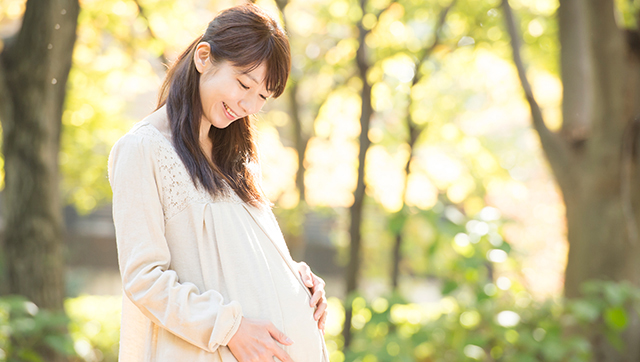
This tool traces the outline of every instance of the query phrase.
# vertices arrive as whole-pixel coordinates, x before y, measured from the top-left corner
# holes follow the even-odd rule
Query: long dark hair
[[[283,93],[290,72],[291,60],[289,43],[285,32],[275,20],[260,8],[252,4],[246,4],[227,9],[218,14],[209,24],[204,34],[192,42],[169,69],[160,91],[157,109],[166,104],[174,147],[190,175],[195,185],[199,184],[213,195],[218,195],[225,190],[224,186],[225,182],[235,191],[242,200],[255,206],[268,201],[259,186],[251,169],[253,164],[258,163],[253,126],[248,116],[233,122],[226,128],[220,129],[212,126],[208,135],[213,145],[211,161],[203,153],[199,140],[200,124],[203,112],[199,90],[200,74],[196,69],[193,61],[195,49],[200,42],[207,42],[211,49],[211,60],[216,64],[226,61],[248,73],[264,63],[266,67],[266,89],[275,98]]]

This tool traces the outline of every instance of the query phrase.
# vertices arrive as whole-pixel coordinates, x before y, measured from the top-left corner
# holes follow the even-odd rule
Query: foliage
[[[331,325],[343,323],[343,303],[335,298],[330,298],[330,319],[328,323],[327,341],[333,362],[350,361],[465,361],[469,360],[520,361],[588,361],[591,355],[590,339],[602,334],[616,347],[622,350],[621,334],[629,324],[633,314],[640,312],[640,291],[629,284],[603,281],[594,281],[584,285],[584,298],[569,301],[559,300],[534,301],[526,291],[503,290],[485,284],[481,291],[473,291],[474,283],[466,283],[436,302],[414,304],[399,295],[375,298],[368,302],[360,295],[350,299],[355,314],[352,323],[355,334],[353,343],[349,349],[343,350],[339,328]],[[4,353],[3,361],[42,361],[36,352],[41,345],[53,347],[75,356],[74,349],[83,361],[117,361],[121,298],[109,296],[83,296],[66,300],[65,307],[69,317],[52,316],[21,297],[5,297],[0,300],[0,347]],[[68,322],[69,334],[62,333],[59,328]],[[69,335],[74,339],[72,346]]]
[[[354,312],[353,324],[354,342],[348,350],[343,351],[339,324],[344,323],[343,302],[330,298],[330,319],[327,325],[327,341],[333,362],[350,361],[468,361],[475,360],[516,361],[588,361],[591,355],[590,339],[597,335],[605,335],[612,344],[622,349],[620,335],[630,323],[631,315],[640,312],[640,290],[627,283],[594,281],[584,285],[584,298],[568,301],[558,300],[534,301],[526,291],[496,289],[485,284],[481,292],[472,290],[474,283],[466,283],[436,302],[413,304],[400,296],[378,297],[368,302],[360,295],[350,299]],[[47,319],[46,313],[39,311],[32,315],[34,306],[22,298],[16,297],[3,298],[0,302],[2,323],[1,349],[9,356],[21,352],[21,360],[38,361],[37,357],[27,359],[40,342],[63,341],[66,351],[74,352],[67,335],[49,334],[52,329],[45,326],[60,326],[67,322],[76,352],[85,362],[117,361],[121,298],[110,296],[82,296],[66,300],[65,305],[69,319]],[[13,311],[11,321],[7,318],[9,310]]]
[[[629,324],[630,314],[640,312],[640,290],[625,282],[592,281],[584,285],[584,297],[576,300],[547,300],[543,302],[534,301],[527,292],[504,292],[491,295],[461,290],[434,303],[409,303],[397,294],[386,298],[379,297],[369,302],[359,296],[352,299],[354,339],[351,346],[345,351],[341,351],[341,335],[328,335],[328,344],[332,350],[332,361],[361,361],[365,362],[408,361],[589,361],[592,356],[591,340],[598,335],[605,335],[611,344],[620,350],[624,349],[620,335]]]
[[[66,326],[69,320],[65,315],[42,310],[22,296],[11,295],[0,298],[0,361],[15,362],[19,361],[44,362],[44,354],[50,348],[68,356],[74,356],[75,354],[70,336],[66,332]]]
[[[70,319],[69,328],[70,335],[73,339],[76,352],[87,362],[116,362],[118,358],[118,349],[120,326],[120,318],[122,298],[118,296],[105,296],[86,295],[65,300],[65,308]]]
[[[128,105],[141,93],[150,89],[158,79],[149,61],[163,46],[149,39],[146,32],[147,26],[143,20],[138,18],[135,3],[108,0],[110,1],[83,1],[78,22],[78,36],[73,57],[73,67],[69,76],[69,85],[63,117],[63,129],[61,141],[60,166],[63,177],[62,188],[65,201],[74,205],[81,215],[110,200],[111,192],[107,177],[107,158],[112,145],[134,124],[127,113],[138,111],[135,106]]]
[[[65,300],[65,308],[67,315],[41,310],[33,303],[21,296],[12,295],[0,298],[0,361],[13,362],[44,362],[47,349],[53,349],[60,352],[75,361],[98,362],[117,362],[120,324],[121,297],[105,296],[82,296]]]

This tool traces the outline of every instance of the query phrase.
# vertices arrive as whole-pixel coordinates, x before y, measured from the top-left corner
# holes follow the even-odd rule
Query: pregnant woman
[[[260,171],[250,116],[258,112],[267,100],[282,95],[290,70],[290,51],[287,37],[276,21],[255,5],[243,5],[222,11],[208,26],[205,32],[184,51],[169,70],[160,92],[158,108],[135,126],[114,145],[109,158],[109,178],[113,191],[113,210],[119,261],[124,293],[119,358],[119,362],[234,361],[262,361],[329,362],[323,336],[327,307],[323,281],[312,273],[306,265],[292,260],[269,203],[260,188]]]

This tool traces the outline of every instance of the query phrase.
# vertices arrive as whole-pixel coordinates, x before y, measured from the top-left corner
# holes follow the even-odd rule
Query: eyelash
[[[247,90],[251,89],[245,85],[240,81],[238,79],[239,84],[246,90]],[[262,95],[260,95],[261,98],[266,101],[268,99]]]

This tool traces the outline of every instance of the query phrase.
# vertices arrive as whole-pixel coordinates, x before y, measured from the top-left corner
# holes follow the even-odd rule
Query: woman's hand
[[[314,319],[318,321],[318,327],[324,335],[325,331],[325,325],[327,314],[326,310],[327,306],[327,303],[325,291],[325,283],[323,279],[312,273],[310,268],[305,262],[297,263],[299,272],[305,285],[309,288],[312,294],[310,301],[310,306],[316,308],[314,315]]]
[[[239,362],[254,361],[265,361],[274,362],[273,357],[277,357],[281,362],[294,362],[291,358],[276,342],[286,345],[290,345],[294,342],[275,327],[271,322],[258,320],[249,319],[242,317],[241,323],[238,329],[227,345],[234,356]]]

